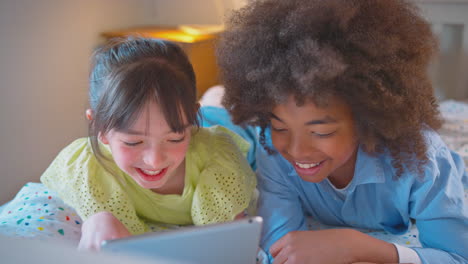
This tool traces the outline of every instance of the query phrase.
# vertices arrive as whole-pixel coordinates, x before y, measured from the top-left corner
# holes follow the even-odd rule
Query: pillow
[[[75,210],[64,203],[54,192],[50,191],[43,185],[39,183],[26,183],[12,201],[2,207],[0,214],[0,235],[29,238],[43,240],[57,240],[75,245],[77,246],[80,238],[82,221],[80,217],[76,214]]]
[[[77,246],[81,236],[81,231],[82,221],[74,209],[66,204],[59,198],[55,192],[49,190],[41,183],[26,183],[17,194],[14,199],[1,207],[0,214],[0,235],[15,237],[21,237],[42,240],[57,240]],[[180,228],[176,225],[156,223],[147,223],[151,231],[157,232]]]

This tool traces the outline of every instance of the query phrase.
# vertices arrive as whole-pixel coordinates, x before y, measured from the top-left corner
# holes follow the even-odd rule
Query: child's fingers
[[[287,256],[286,254],[282,254],[280,253],[276,255],[276,258],[275,256],[272,264],[282,264],[286,263],[288,259],[287,260]]]
[[[284,237],[282,237],[271,246],[269,250],[270,253],[275,259],[283,247],[284,243]]]

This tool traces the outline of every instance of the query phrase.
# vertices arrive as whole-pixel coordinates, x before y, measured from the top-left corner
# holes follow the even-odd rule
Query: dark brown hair
[[[159,105],[163,114],[171,129],[175,132],[182,132],[186,127],[183,117],[185,116],[190,125],[200,126],[197,116],[198,107],[197,103],[195,75],[191,64],[182,49],[175,44],[167,41],[154,39],[129,37],[114,39],[104,46],[96,50],[93,56],[92,70],[90,76],[89,102],[93,113],[93,118],[89,125],[89,134],[93,150],[100,161],[102,161],[103,156],[99,147],[98,138],[99,133],[105,133],[113,129],[122,130],[131,126],[136,120],[142,109],[148,102],[153,101]]]
[[[226,90],[223,103],[232,115],[234,123],[259,125],[262,129],[260,142],[265,142],[265,129],[269,124],[268,113],[278,104],[283,103],[288,96],[293,95],[300,106],[308,100],[323,106],[332,95],[343,99],[352,109],[360,142],[368,153],[381,153],[388,150],[393,158],[393,165],[397,170],[397,175],[401,175],[404,168],[422,171],[422,166],[427,160],[426,153],[427,147],[422,131],[427,128],[438,129],[441,123],[430,80],[427,74],[427,67],[438,45],[428,23],[419,15],[416,7],[407,1],[396,0],[258,0],[252,2],[244,8],[234,13],[228,22],[217,49],[218,61]]]

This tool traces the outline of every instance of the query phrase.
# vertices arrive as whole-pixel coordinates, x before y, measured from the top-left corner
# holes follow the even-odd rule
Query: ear
[[[85,114],[86,118],[90,121],[93,120],[93,113],[92,109],[86,109]]]
[[[109,145],[109,142],[107,138],[107,134],[104,134],[100,132],[99,131],[98,138],[102,143],[107,145],[108,143]]]

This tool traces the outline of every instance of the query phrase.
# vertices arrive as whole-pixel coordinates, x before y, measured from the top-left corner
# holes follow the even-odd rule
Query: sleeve
[[[425,177],[431,180],[416,181],[413,187],[410,199],[410,214],[411,218],[415,219],[419,231],[420,239],[423,248],[413,248],[418,254],[423,263],[429,264],[434,263],[468,263],[468,206],[464,198],[464,188],[462,182],[467,175],[463,162],[459,156],[443,146],[436,154],[434,159],[430,160],[428,168],[425,172]]]
[[[195,189],[192,205],[191,215],[195,225],[199,225],[229,221],[234,219],[237,215],[247,209],[253,196],[256,185],[256,180],[255,175],[245,157],[248,150],[248,144],[239,136],[221,127],[216,127],[217,133],[209,138],[206,151],[197,154],[205,156],[203,159],[206,164],[200,172],[199,179]]]
[[[51,190],[55,191],[64,202],[75,209],[80,217],[85,221],[89,217],[97,212],[106,211],[113,213],[129,230],[132,234],[138,234],[146,232],[148,228],[138,217],[135,209],[127,194],[123,189],[118,179],[110,171],[105,169],[97,160],[90,147],[87,139],[79,139],[74,142],[64,149],[56,158],[41,177],[41,182]]]
[[[276,241],[291,231],[303,230],[307,230],[305,217],[299,197],[292,187],[284,180],[284,176],[288,176],[288,172],[286,168],[281,167],[281,161],[277,160],[281,157],[267,154],[265,150],[260,148],[257,152],[257,169],[258,187],[260,193],[258,207],[258,214],[262,217],[264,222],[262,232],[261,247],[268,255],[271,262],[272,258],[269,249]]]
[[[401,245],[394,243],[393,243],[398,252],[399,262],[397,263],[405,263],[420,264],[422,263],[420,258],[419,257],[419,256],[414,249]]]

